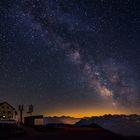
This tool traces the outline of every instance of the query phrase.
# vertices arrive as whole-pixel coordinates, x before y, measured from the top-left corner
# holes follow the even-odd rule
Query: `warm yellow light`
[[[113,108],[104,109],[106,108],[101,109],[97,108],[92,109],[83,108],[79,109],[74,109],[60,110],[59,112],[59,110],[51,112],[46,112],[45,111],[44,116],[62,116],[62,115],[74,117],[79,118],[86,117],[97,116],[101,116],[105,114],[129,114],[131,113],[127,110],[123,109],[119,108],[121,109]]]

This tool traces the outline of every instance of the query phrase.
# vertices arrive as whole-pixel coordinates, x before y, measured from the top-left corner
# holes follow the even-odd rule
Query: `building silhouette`
[[[2,102],[1,104],[0,102],[0,120],[6,119],[4,120],[11,120],[15,118],[16,112],[15,108],[13,106],[6,102]]]

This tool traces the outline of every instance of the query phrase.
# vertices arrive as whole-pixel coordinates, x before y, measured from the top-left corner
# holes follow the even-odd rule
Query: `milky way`
[[[0,50],[1,52],[0,63],[2,76],[0,77],[2,100],[8,100],[12,102],[16,105],[20,103],[28,104],[31,102],[37,106],[39,112],[54,112],[58,109],[63,110],[68,110],[83,108],[86,106],[93,109],[93,114],[96,109],[104,108],[106,113],[110,113],[110,108],[119,110],[121,108],[125,109],[130,112],[134,112],[138,113],[137,109],[140,105],[139,82],[139,72],[140,68],[139,53],[139,45],[140,43],[138,38],[140,34],[139,25],[140,19],[138,1],[95,1],[86,0],[88,1],[46,0],[23,0],[19,2],[15,0],[12,4],[10,1],[0,1],[1,11],[0,10],[1,18],[1,46]]]

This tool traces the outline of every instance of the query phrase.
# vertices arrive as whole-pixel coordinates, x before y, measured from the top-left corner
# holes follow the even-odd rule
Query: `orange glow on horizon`
[[[102,116],[106,114],[133,114],[136,112],[129,112],[131,111],[124,109],[126,110],[122,109],[117,110],[119,109],[110,109],[106,110],[108,109],[104,109],[100,110],[102,109],[97,109],[93,110],[92,108],[92,110],[88,109],[78,109],[76,110],[65,110],[53,112],[47,112],[43,113],[45,117],[46,116],[69,116],[77,118],[87,117],[98,116]]]

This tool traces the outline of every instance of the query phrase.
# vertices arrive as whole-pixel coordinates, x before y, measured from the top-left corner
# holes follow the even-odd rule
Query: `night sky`
[[[19,104],[24,104],[26,108],[28,104],[33,104],[35,107],[35,113],[39,114],[42,113],[45,115],[67,115],[77,117],[108,114],[111,113],[140,113],[140,42],[140,4],[139,0],[0,0],[0,101],[7,101],[16,107]]]

